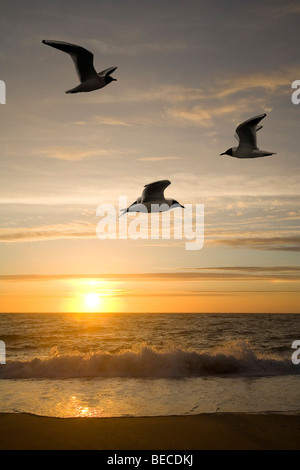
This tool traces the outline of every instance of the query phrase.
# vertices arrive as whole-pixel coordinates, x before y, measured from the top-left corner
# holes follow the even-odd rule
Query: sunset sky
[[[299,312],[300,248],[300,165],[299,142],[300,107],[291,103],[292,81],[300,79],[299,31],[300,7],[298,1],[176,0],[89,0],[85,1],[1,0],[0,35],[0,79],[5,81],[7,90],[6,104],[1,106],[1,142],[0,311],[5,312],[106,311],[129,312]],[[163,178],[172,181],[164,194],[184,204],[205,204],[204,245],[201,250],[187,251],[184,240],[139,240],[97,239],[96,229],[99,219],[95,212],[100,204],[114,204],[117,210],[119,196],[126,196],[130,205],[141,194],[144,185]],[[81,45],[93,52],[96,71],[118,65],[113,75],[118,80],[101,90],[73,95],[64,93],[79,84],[73,63],[66,54],[42,44],[43,39],[61,40]],[[218,155],[236,144],[235,129],[240,122],[263,112],[267,113],[258,136],[259,147],[277,154],[263,159],[243,160]],[[96,294],[94,303],[88,294]]]

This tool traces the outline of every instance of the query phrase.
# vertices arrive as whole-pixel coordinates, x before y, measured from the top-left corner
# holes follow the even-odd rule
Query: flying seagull
[[[168,180],[162,180],[145,185],[142,194],[142,196],[137,198],[137,200],[126,209],[123,209],[122,215],[127,212],[163,212],[173,208],[178,207],[185,208],[179,202],[173,199],[166,199],[164,196],[164,190],[172,183]]]
[[[254,117],[240,124],[236,129],[236,133],[235,137],[240,141],[238,147],[234,147],[229,149],[219,155],[227,155],[238,158],[253,158],[269,156],[275,154],[272,152],[261,150],[257,147],[257,141],[256,134],[263,126],[258,126],[259,122],[267,115],[265,113]]]
[[[97,73],[92,62],[94,57],[92,53],[83,47],[68,43],[59,41],[43,40],[43,43],[67,53],[70,55],[75,65],[76,70],[81,83],[76,87],[65,92],[69,93],[90,92],[104,87],[116,79],[111,77],[111,75],[118,67],[109,67],[101,72]]]

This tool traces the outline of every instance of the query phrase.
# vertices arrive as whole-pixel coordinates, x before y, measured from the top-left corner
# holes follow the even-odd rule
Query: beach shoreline
[[[61,418],[37,416],[32,414],[0,413],[0,425],[1,431],[0,450],[7,450],[261,450],[300,450],[300,415],[274,414],[221,413],[180,416],[91,418]]]

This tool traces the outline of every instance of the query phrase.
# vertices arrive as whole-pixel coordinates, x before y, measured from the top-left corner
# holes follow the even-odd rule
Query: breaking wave
[[[172,378],[222,376],[273,376],[300,374],[300,366],[295,366],[290,359],[282,359],[257,353],[248,342],[238,341],[213,350],[201,351],[174,349],[161,351],[150,347],[143,347],[136,351],[126,350],[117,353],[97,352],[86,354],[59,355],[58,353],[45,359],[35,358],[29,361],[10,361],[0,367],[0,378],[7,379],[42,378],[48,379],[130,377],[137,378]]]

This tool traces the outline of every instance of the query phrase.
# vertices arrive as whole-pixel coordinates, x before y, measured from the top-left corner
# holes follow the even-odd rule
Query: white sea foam
[[[74,378],[94,378],[99,377],[110,378],[114,377],[173,378],[216,376],[277,376],[293,374],[299,374],[300,368],[294,365],[291,360],[277,358],[274,356],[258,354],[247,341],[234,341],[226,344],[219,348],[202,351],[177,349],[161,350],[146,346],[136,350],[125,350],[115,353],[101,351],[85,354],[60,355],[57,351],[46,359],[36,358],[29,361],[7,361],[7,364],[0,367],[0,379],[47,378],[55,379]]]

